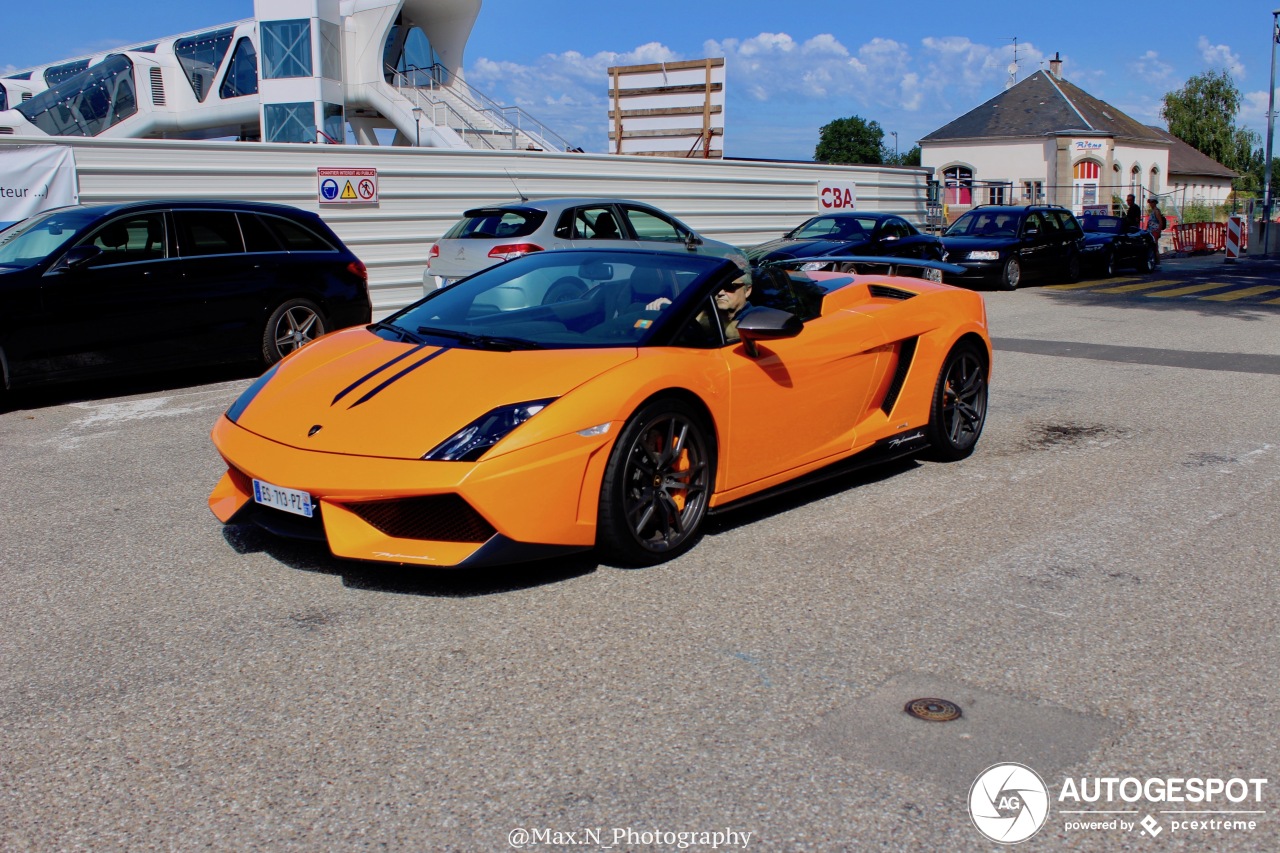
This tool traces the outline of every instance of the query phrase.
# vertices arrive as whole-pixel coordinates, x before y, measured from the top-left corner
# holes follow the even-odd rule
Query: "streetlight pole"
[[[1272,196],[1271,188],[1274,126],[1275,122],[1274,106],[1275,102],[1276,48],[1277,41],[1280,40],[1280,9],[1273,11],[1273,24],[1271,34],[1271,71],[1269,91],[1269,103],[1267,115],[1268,125],[1265,156],[1263,218],[1260,230],[1262,257],[1268,256],[1269,223],[1271,218]]]
[[[411,109],[415,119],[415,147],[420,147],[420,127],[423,110],[419,105],[415,104]]]
[[[898,132],[894,131],[890,131],[895,141],[895,156],[894,165],[900,165],[899,160],[899,155]]]

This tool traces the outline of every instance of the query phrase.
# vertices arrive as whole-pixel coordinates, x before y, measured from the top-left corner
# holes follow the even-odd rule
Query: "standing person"
[[[1148,212],[1147,231],[1150,233],[1156,245],[1156,266],[1159,266],[1159,241],[1162,233],[1166,225],[1166,221],[1164,216],[1159,209],[1156,198],[1153,197],[1148,199]]]
[[[1126,197],[1126,207],[1123,216],[1125,226],[1132,226],[1135,230],[1141,227],[1141,210],[1135,202],[1135,196],[1129,193]]]

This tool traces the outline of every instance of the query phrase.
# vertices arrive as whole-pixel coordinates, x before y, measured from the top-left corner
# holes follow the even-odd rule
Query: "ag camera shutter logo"
[[[1014,763],[1000,763],[988,768],[976,778],[969,792],[968,807],[973,824],[987,839],[1004,844],[1014,844],[1031,838],[1043,827],[1049,813],[1049,795],[1045,783],[1035,771],[1023,765]]]

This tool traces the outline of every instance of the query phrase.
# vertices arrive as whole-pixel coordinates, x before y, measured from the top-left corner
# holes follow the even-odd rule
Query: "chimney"
[[[1049,61],[1049,66],[1050,72],[1056,79],[1062,79],[1061,71],[1062,63],[1059,52],[1055,52],[1055,55],[1053,59]]]

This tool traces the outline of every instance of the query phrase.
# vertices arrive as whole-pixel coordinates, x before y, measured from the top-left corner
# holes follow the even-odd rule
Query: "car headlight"
[[[246,389],[227,410],[225,415],[231,422],[236,423],[246,408],[275,374],[279,367],[278,363],[265,372]]]
[[[474,461],[480,458],[485,452],[517,427],[535,415],[556,399],[548,398],[499,407],[494,409],[467,425],[423,456],[424,461]]]
[[[830,264],[823,262],[809,262],[800,265],[799,269],[802,271],[818,271],[826,269]]]
[[[990,250],[982,250],[978,251],[970,251],[965,258],[968,260],[998,260],[1000,256],[998,251]]]

